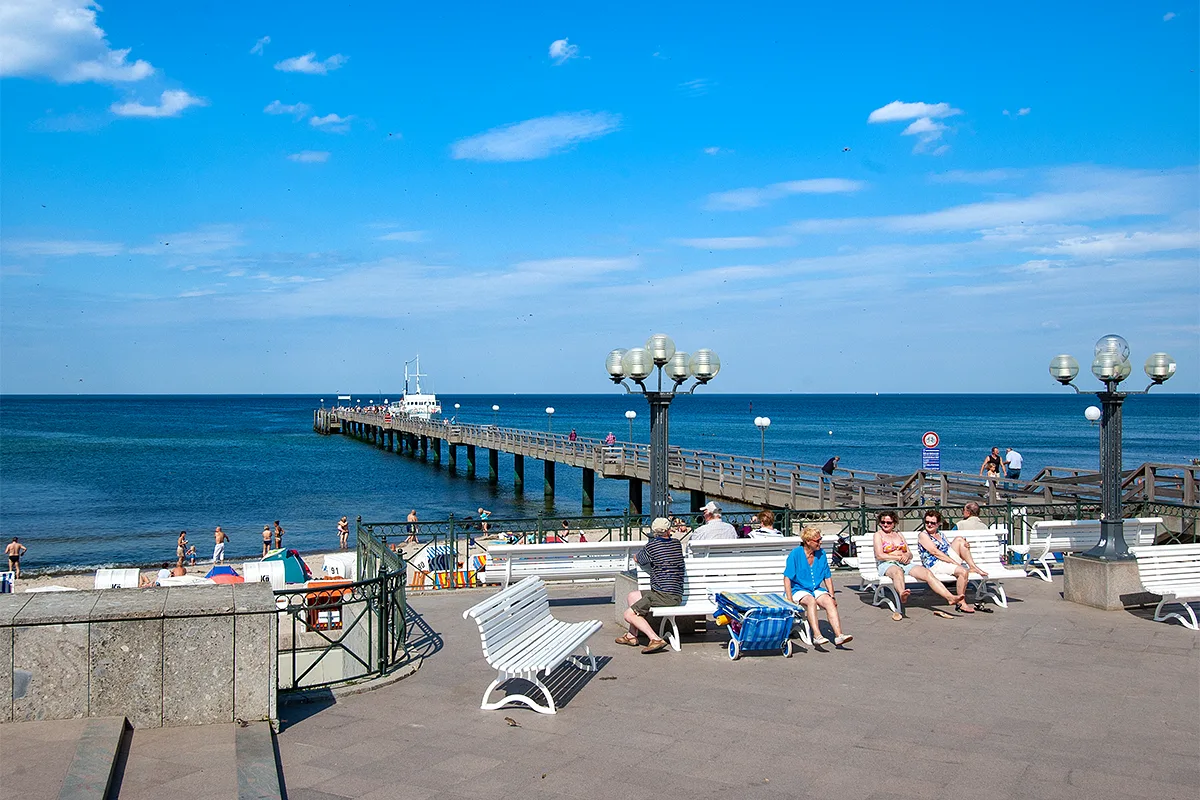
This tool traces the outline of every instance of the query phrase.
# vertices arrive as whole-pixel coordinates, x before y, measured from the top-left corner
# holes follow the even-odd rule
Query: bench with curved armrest
[[[1162,597],[1154,612],[1154,621],[1166,621],[1173,618],[1191,630],[1200,630],[1195,611],[1189,603],[1200,600],[1200,544],[1177,544],[1169,545],[1134,547],[1130,549],[1135,557],[1140,581],[1146,591]],[[1171,611],[1164,613],[1164,607],[1172,604],[1181,604],[1183,613]]]

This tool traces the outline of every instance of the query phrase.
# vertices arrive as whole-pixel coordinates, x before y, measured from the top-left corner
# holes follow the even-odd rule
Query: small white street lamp
[[[548,418],[548,432],[552,434],[552,423],[553,415],[555,412],[555,407],[546,407],[545,412]]]
[[[769,417],[761,416],[754,419],[754,424],[760,431],[760,460],[765,461],[765,431],[771,426],[771,421]]]
[[[493,427],[498,427],[498,412],[500,409],[500,405],[492,405],[493,417]]]
[[[625,417],[628,421],[629,427],[629,441],[633,443],[633,420],[637,418],[637,413],[632,410],[625,411]]]

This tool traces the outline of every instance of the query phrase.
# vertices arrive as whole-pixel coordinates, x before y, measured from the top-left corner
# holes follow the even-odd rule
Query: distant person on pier
[[[339,521],[337,525],[337,531],[340,549],[344,550],[348,548],[348,539],[349,531],[348,518],[344,515]]]
[[[229,537],[222,529],[219,525],[215,527],[214,538],[213,565],[224,563],[225,549],[226,543],[230,541]]]
[[[417,534],[418,532],[418,515],[415,509],[411,509],[406,519],[407,537],[404,543],[414,543],[418,542]]]
[[[578,437],[575,429],[571,429],[571,430],[567,437],[569,442],[576,442]]]
[[[738,539],[737,533],[733,526],[723,521],[721,517],[721,508],[716,502],[710,501],[699,510],[703,513],[704,523],[695,529],[691,535],[691,541],[696,541],[722,539]]]
[[[634,647],[639,645],[638,634],[643,633],[649,640],[647,646],[641,649],[643,654],[658,652],[667,647],[667,642],[659,638],[648,619],[653,607],[680,605],[682,601],[685,566],[681,543],[672,537],[672,525],[670,520],[659,516],[651,522],[651,537],[635,557],[638,564],[650,574],[651,589],[645,593],[635,590],[627,595],[629,606],[623,616],[629,630],[614,641],[618,644]]]
[[[271,545],[273,540],[273,536],[269,525],[264,525],[262,536],[262,540],[263,550],[262,554],[264,558],[271,549]]]
[[[281,549],[282,547],[283,537],[285,532],[281,525],[279,520],[274,521],[274,528],[273,543],[275,549]]]
[[[8,558],[9,571],[14,572],[14,580],[20,578],[20,557],[27,551],[27,547],[19,542],[18,537],[13,537],[11,542],[7,545],[5,551]]]
[[[1023,456],[1011,446],[1006,449],[1005,461],[1004,459],[1007,478],[1016,481],[1020,476],[1023,463]],[[1017,488],[1015,483],[1009,483],[1007,486],[1009,490],[1014,490]]]
[[[825,476],[831,479],[840,461],[840,456],[835,455],[825,462],[821,470]]]
[[[987,524],[980,517],[980,507],[978,503],[972,501],[966,504],[964,508],[964,517],[955,524],[954,530],[981,530],[989,528]]]
[[[609,446],[615,445],[616,441],[616,438],[613,432],[610,431],[604,439],[604,445]]]
[[[824,645],[830,641],[820,633],[817,615],[818,608],[825,611],[834,634],[833,644],[839,647],[853,639],[852,635],[844,633],[841,627],[828,558],[821,548],[822,535],[820,529],[814,526],[804,527],[801,533],[801,547],[793,548],[787,557],[783,574],[784,595],[803,608],[809,623],[814,645]]]
[[[999,453],[999,447],[993,447],[990,452],[983,461],[980,468],[979,475],[984,476],[986,472],[987,477],[998,477],[1002,476],[1004,470],[1003,461]]]

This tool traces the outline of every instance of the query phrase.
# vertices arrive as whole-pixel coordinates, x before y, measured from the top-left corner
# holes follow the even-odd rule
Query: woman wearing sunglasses
[[[918,538],[919,549],[922,564],[938,578],[953,575],[956,580],[956,591],[954,606],[957,611],[964,613],[974,613],[980,606],[973,608],[964,602],[969,573],[974,572],[986,579],[987,573],[978,567],[972,558],[969,541],[960,536],[950,541],[941,533],[942,515],[938,510],[928,510],[923,517],[923,528]]]
[[[926,582],[933,591],[954,607],[960,605],[964,599],[961,586],[957,595],[952,595],[939,578],[921,562],[914,559],[903,534],[898,528],[898,517],[893,511],[883,511],[877,515],[877,530],[874,536],[874,551],[879,577],[892,580],[903,608],[912,592],[905,587],[905,579],[908,575]],[[892,613],[893,621],[900,621],[903,617],[901,610]]]

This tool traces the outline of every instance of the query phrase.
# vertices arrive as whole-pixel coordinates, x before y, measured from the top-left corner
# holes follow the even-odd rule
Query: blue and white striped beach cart
[[[719,623],[727,625],[730,631],[729,654],[731,660],[737,660],[744,651],[767,650],[780,650],[787,658],[792,656],[792,644],[790,636],[797,614],[803,615],[803,609],[790,601],[781,593],[750,593],[718,592],[715,596],[717,610],[714,616]]]

